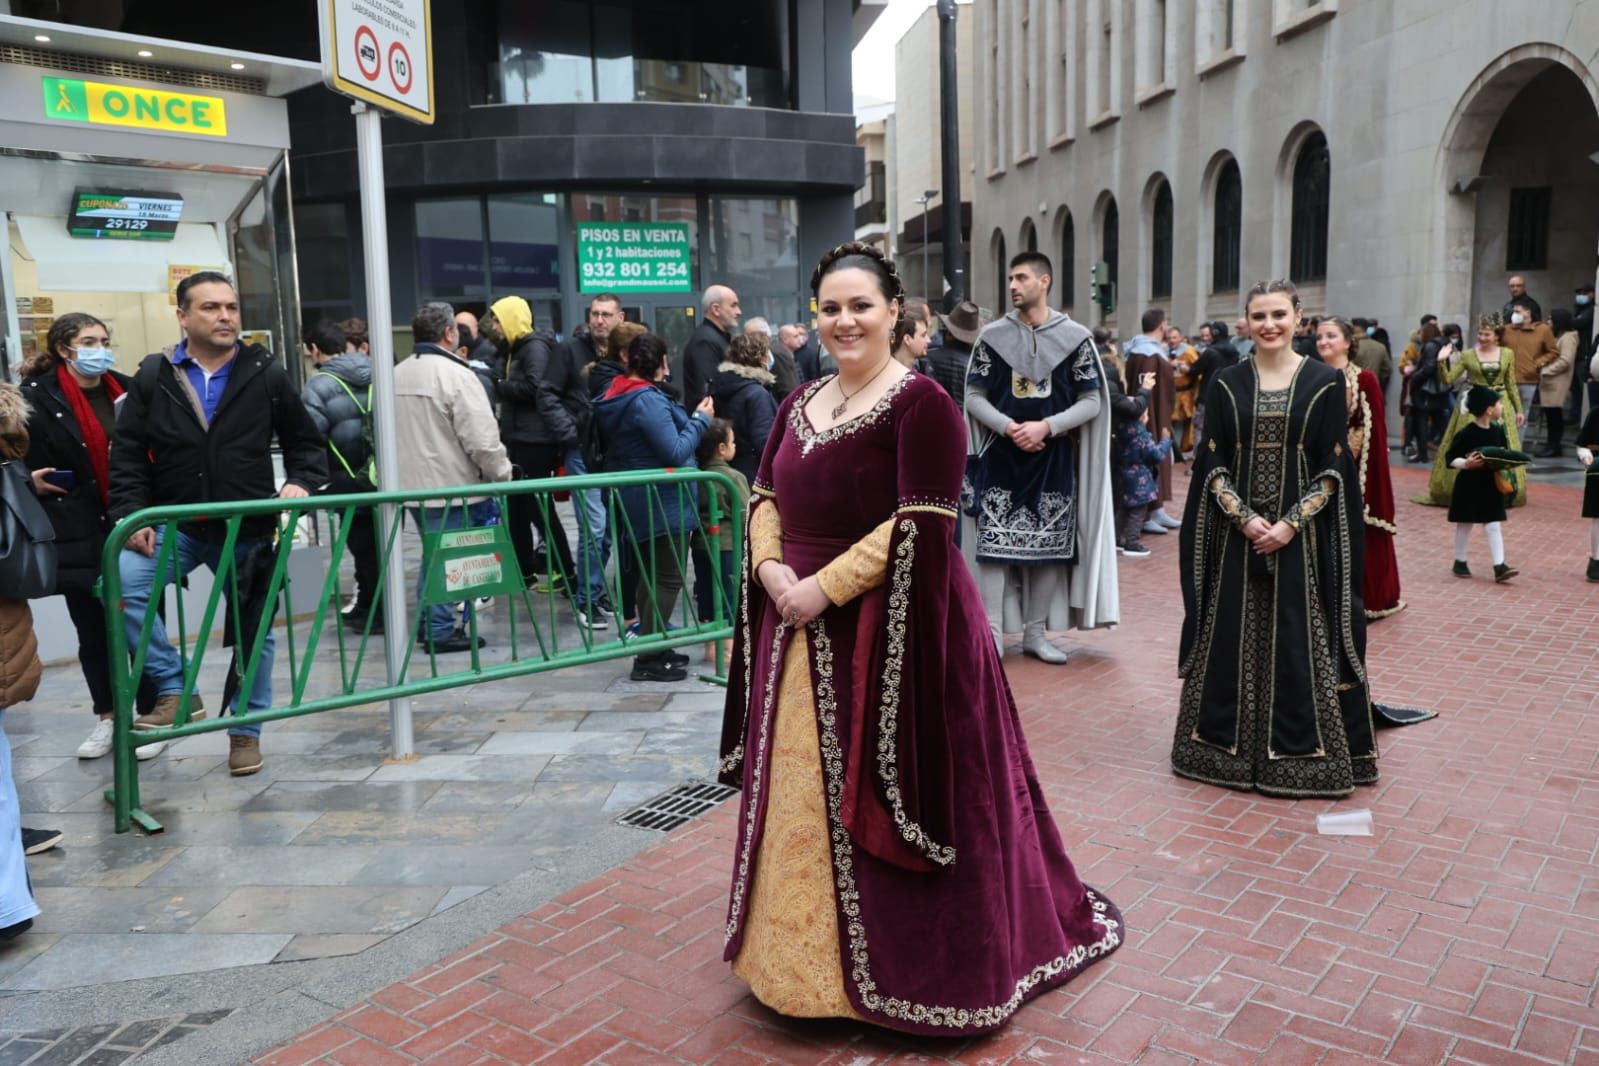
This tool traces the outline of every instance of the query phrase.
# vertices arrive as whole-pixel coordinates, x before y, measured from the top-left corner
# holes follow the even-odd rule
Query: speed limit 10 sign
[[[432,124],[435,117],[432,71],[430,0],[327,0],[319,6],[321,24],[324,79],[330,88],[422,124]]]

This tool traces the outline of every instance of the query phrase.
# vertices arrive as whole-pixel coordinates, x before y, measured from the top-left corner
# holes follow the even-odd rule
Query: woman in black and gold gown
[[[1179,671],[1184,680],[1172,760],[1176,774],[1222,786],[1290,797],[1341,797],[1377,779],[1377,752],[1365,665],[1365,614],[1360,592],[1364,542],[1359,479],[1347,443],[1347,410],[1343,374],[1299,355],[1289,346],[1301,314],[1293,285],[1274,281],[1255,286],[1246,305],[1256,344],[1255,359],[1219,372],[1207,393],[1206,439],[1195,461],[1182,531],[1182,570],[1185,613]]]

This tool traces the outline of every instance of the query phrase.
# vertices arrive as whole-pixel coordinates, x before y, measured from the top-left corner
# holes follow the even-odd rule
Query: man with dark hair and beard
[[[970,361],[964,394],[969,436],[968,483],[963,491],[971,520],[962,541],[972,553],[992,635],[1003,653],[1002,633],[1022,629],[1023,653],[1051,664],[1065,664],[1068,656],[1046,638],[1047,629],[1096,628],[1115,624],[1119,618],[1109,462],[1110,403],[1098,352],[1087,328],[1046,305],[1053,274],[1048,258],[1037,252],[1023,252],[1011,260],[1008,285],[1013,310],[981,331]]]

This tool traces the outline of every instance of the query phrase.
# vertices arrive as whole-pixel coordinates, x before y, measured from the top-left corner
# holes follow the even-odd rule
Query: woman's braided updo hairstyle
[[[890,349],[897,349],[914,330],[914,325],[905,314],[906,295],[903,282],[892,261],[875,245],[857,241],[851,241],[837,246],[822,256],[812,276],[811,287],[814,295],[819,296],[819,288],[824,277],[836,271],[848,269],[857,269],[865,271],[874,277],[886,302],[897,302],[898,307],[890,341]]]

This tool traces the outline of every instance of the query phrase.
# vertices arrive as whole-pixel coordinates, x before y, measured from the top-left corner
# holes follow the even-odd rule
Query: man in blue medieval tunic
[[[1065,664],[1068,656],[1046,638],[1046,631],[1114,626],[1119,616],[1109,455],[1111,414],[1104,370],[1089,330],[1046,303],[1053,277],[1049,259],[1039,252],[1022,252],[1010,261],[1007,281],[1013,310],[981,331],[969,366],[965,404],[969,435],[965,544],[971,555],[995,642],[1003,655],[1003,633],[1023,631],[1022,653],[1052,664]]]

